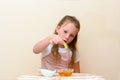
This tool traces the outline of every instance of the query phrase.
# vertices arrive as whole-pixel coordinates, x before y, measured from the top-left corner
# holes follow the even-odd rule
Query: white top
[[[60,77],[57,75],[55,75],[51,77],[45,77],[41,75],[40,76],[30,75],[22,75],[17,78],[17,80],[107,80],[101,76],[100,76],[89,74],[83,73],[85,74],[79,73],[73,73],[72,76],[68,77]]]

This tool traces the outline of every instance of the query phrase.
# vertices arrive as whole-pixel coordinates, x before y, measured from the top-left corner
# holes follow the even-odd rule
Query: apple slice
[[[69,47],[67,43],[64,43],[64,47],[67,49],[69,49]]]

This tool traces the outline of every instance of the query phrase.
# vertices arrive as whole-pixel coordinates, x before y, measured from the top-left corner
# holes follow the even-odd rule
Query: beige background
[[[80,52],[81,64],[81,72],[89,73],[94,74],[100,75],[106,78],[106,80],[120,80],[120,61],[119,63],[120,52],[120,1],[118,0],[0,0],[0,80],[17,80],[17,77],[24,74],[32,74],[37,73],[40,66],[40,56],[38,55],[33,54],[32,49],[34,44],[38,41],[43,37],[49,34],[52,34],[56,25],[63,16],[67,14],[76,16],[80,21],[81,23],[81,30],[79,34],[79,37],[78,48]]]

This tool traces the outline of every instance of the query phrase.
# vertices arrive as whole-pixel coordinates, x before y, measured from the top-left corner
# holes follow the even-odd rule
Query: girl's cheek
[[[69,39],[68,42],[69,43],[74,39]]]

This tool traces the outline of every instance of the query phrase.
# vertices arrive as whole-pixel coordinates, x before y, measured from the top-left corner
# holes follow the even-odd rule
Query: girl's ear
[[[57,26],[56,29],[57,34],[60,28],[60,26]]]

